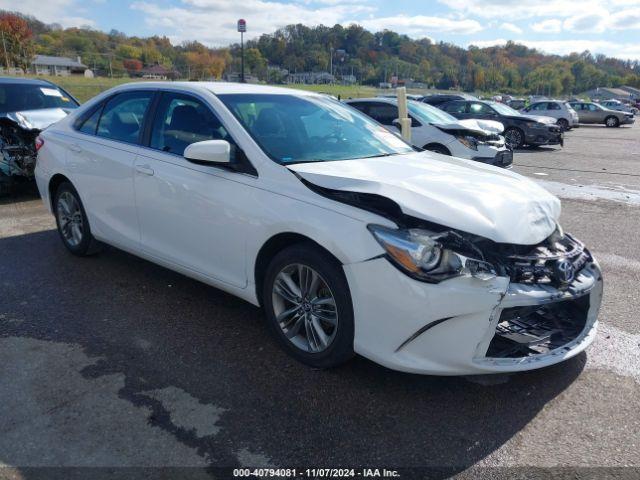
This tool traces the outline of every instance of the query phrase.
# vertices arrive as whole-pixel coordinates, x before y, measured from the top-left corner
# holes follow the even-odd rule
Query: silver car
[[[601,101],[600,105],[606,108],[613,110],[625,112],[634,114],[634,115],[638,114],[638,109],[631,107],[620,101],[613,99],[609,99],[611,100]]]
[[[553,100],[546,100],[533,103],[521,110],[522,113],[530,115],[540,115],[555,118],[557,124],[564,131],[577,127],[579,123],[579,119],[578,115],[568,102]]]
[[[608,109],[596,103],[590,102],[570,102],[570,104],[574,110],[578,113],[580,123],[591,124],[603,124],[608,127],[618,127],[625,124],[633,124],[635,120],[633,114]]]

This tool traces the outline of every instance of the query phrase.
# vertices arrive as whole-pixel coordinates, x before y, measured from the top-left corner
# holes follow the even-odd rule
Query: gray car
[[[635,120],[633,114],[608,109],[596,103],[590,102],[570,102],[570,104],[577,113],[579,118],[580,123],[589,124],[603,124],[608,127],[618,127],[625,124],[633,124]]]

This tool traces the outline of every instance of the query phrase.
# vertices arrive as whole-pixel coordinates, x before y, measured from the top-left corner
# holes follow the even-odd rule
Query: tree
[[[122,61],[123,66],[129,73],[133,73],[141,71],[143,67],[143,62],[137,59],[126,59]]]
[[[30,61],[35,51],[32,32],[28,25],[27,21],[18,15],[3,12],[0,16],[0,33],[3,51],[3,56],[2,60],[7,68],[17,66],[27,71]]]

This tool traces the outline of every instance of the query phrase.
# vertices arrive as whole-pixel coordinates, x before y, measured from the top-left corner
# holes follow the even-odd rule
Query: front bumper
[[[459,277],[436,284],[429,284],[413,280],[395,268],[384,257],[344,266],[353,299],[355,322],[354,348],[356,352],[389,368],[412,373],[444,375],[479,374],[524,371],[552,365],[574,356],[585,349],[594,339],[602,294],[602,279],[599,267],[594,260],[582,269],[568,289],[562,290],[549,286],[510,283],[506,276],[483,280],[469,276]],[[539,347],[541,352],[519,356],[497,357],[494,339],[504,325],[506,312],[512,312],[514,308],[533,306],[558,306],[574,301],[587,304],[584,314],[577,322],[582,322],[576,336],[561,345],[549,344],[547,349]]]
[[[620,123],[624,125],[629,124],[634,124],[635,122],[635,117],[625,117],[625,120]]]
[[[504,168],[510,168],[513,162],[513,152],[505,147],[503,147],[493,156],[484,156],[480,155],[472,157],[472,160]]]
[[[563,146],[564,142],[564,138],[561,129],[557,126],[551,125],[544,129],[530,129],[525,132],[525,143],[529,145],[541,146],[542,145],[559,145]]]

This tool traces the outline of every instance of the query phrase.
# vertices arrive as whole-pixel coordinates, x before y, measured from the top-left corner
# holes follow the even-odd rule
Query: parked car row
[[[535,182],[505,169],[415,148],[394,134],[397,105],[394,99],[369,99],[347,103],[313,92],[243,84],[187,82],[156,82],[127,84],[102,93],[39,134],[35,176],[42,199],[55,218],[61,242],[74,256],[92,255],[107,243],[228,292],[264,309],[267,326],[280,346],[295,359],[317,368],[336,366],[359,354],[390,368],[415,373],[452,375],[525,371],[559,363],[584,351],[595,338],[602,295],[602,272],[587,247],[559,226],[560,201]],[[418,146],[425,147],[422,132],[437,138],[451,152],[496,156],[506,151],[492,131],[498,118],[522,133],[525,141],[562,142],[558,127],[527,117],[501,104],[454,99],[460,119],[416,102],[409,103]],[[472,117],[488,108],[487,119]]]

